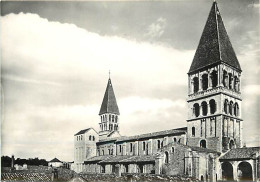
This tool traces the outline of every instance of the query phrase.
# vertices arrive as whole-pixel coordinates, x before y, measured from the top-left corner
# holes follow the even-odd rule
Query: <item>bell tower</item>
[[[112,83],[110,77],[109,77],[106,89],[102,103],[99,114],[100,118],[100,122],[99,124],[100,128],[99,135],[102,136],[107,136],[114,131],[120,132],[119,131],[119,115],[120,115],[113,88]]]
[[[242,70],[233,49],[225,28],[216,2],[213,2],[212,6],[198,46],[193,60],[188,73],[189,88],[188,91],[188,115],[187,124],[188,128],[187,139],[187,145],[193,146],[197,146],[215,150],[220,152],[228,150],[232,148],[238,148],[242,147],[242,135],[241,100],[240,86],[241,74]]]

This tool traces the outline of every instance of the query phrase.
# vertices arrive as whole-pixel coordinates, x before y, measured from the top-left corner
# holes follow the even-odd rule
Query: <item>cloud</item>
[[[11,155],[13,153],[22,157],[41,157],[50,159],[56,156],[62,160],[73,161],[73,134],[84,128],[93,127],[97,129],[99,120],[98,112],[103,96],[108,76],[108,70],[110,69],[113,84],[121,113],[121,130],[123,134],[133,134],[144,131],[156,130],[153,126],[158,126],[157,131],[166,128],[157,122],[163,119],[163,123],[169,123],[176,114],[180,122],[172,123],[173,127],[185,124],[185,118],[181,115],[185,101],[179,100],[172,97],[168,99],[168,93],[175,93],[182,94],[186,92],[186,74],[195,51],[182,51],[169,47],[116,37],[103,36],[80,28],[72,24],[64,24],[57,22],[51,22],[40,17],[36,14],[21,14],[10,14],[2,17],[2,30],[1,34],[2,42],[2,79],[4,94],[3,137],[2,141],[3,147],[3,154]],[[158,24],[165,25],[165,19],[158,19]],[[126,132],[130,125],[134,128],[131,132]],[[145,124],[151,126],[144,129]],[[33,148],[30,152],[27,148]]]
[[[166,24],[166,19],[161,17],[159,18],[147,28],[147,33],[145,35],[152,38],[158,38],[162,36],[165,30]]]

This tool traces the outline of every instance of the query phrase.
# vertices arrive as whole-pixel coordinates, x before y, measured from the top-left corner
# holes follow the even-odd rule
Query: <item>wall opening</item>
[[[238,166],[238,172],[237,170],[238,178],[238,179],[242,181],[242,180],[245,181],[251,181],[253,180],[252,175],[252,168],[250,164],[251,163],[245,162],[241,162]]]
[[[200,107],[198,103],[195,103],[193,106],[195,116],[198,117],[200,114]]]
[[[218,75],[217,71],[214,70],[211,74],[212,87],[217,87],[218,83]]]
[[[223,83],[224,87],[228,87],[228,76],[227,71],[224,70],[223,75]]]
[[[223,162],[221,166],[222,168],[222,178],[225,182],[225,180],[228,181],[233,181],[233,166],[228,162],[224,162],[224,164]]]
[[[210,107],[210,113],[213,114],[216,112],[216,103],[214,99],[213,99],[209,101]]]
[[[202,148],[206,148],[206,140],[201,140],[200,143],[200,147]]]
[[[203,101],[201,105],[202,107],[202,115],[205,116],[206,116],[208,111],[207,106],[207,105],[206,101]]]
[[[234,114],[235,116],[239,116],[239,107],[237,103],[235,103],[234,106]]]
[[[164,161],[167,165],[169,162],[169,153],[166,151],[164,155]]]
[[[195,137],[195,127],[192,127],[192,137]]]
[[[229,100],[225,99],[224,106],[224,110],[225,114],[228,114],[228,107],[229,103],[228,105],[228,101]]]
[[[232,73],[230,73],[228,74],[229,78],[229,87],[228,85],[229,89],[232,89],[232,84],[233,78]]]
[[[229,145],[229,149],[234,149],[235,148],[235,144],[234,140],[230,140]]]
[[[202,88],[203,90],[207,90],[208,88],[208,74],[203,74],[202,77]]]
[[[229,114],[232,115],[233,115],[233,103],[234,102],[230,101],[229,106]]]
[[[194,93],[198,92],[199,88],[199,81],[198,77],[194,77],[193,80],[193,87]]]

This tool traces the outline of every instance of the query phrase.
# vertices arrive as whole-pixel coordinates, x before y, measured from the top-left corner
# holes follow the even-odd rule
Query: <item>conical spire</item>
[[[99,115],[101,115],[105,113],[117,114],[117,115],[121,114],[119,112],[118,106],[117,104],[115,95],[113,89],[111,80],[109,77],[105,93],[102,104],[100,110]]]
[[[211,9],[205,26],[198,46],[192,63],[190,68],[189,73],[193,72],[210,65],[217,64],[223,62],[241,71],[241,68],[234,51],[225,28],[220,14],[216,2],[213,2],[212,8]]]

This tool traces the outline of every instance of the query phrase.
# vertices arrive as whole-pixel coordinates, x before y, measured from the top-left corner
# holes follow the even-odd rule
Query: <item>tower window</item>
[[[207,114],[207,104],[204,100],[204,102],[202,102],[202,112],[203,116],[206,116]]]
[[[206,148],[206,140],[201,140],[200,143],[200,147],[202,148]]]
[[[229,100],[225,99],[224,106],[224,110],[225,114],[228,114],[228,101]]]
[[[95,136],[93,136],[93,141],[95,141]]]
[[[231,100],[229,106],[229,111],[230,115],[233,115],[233,102]]]
[[[122,145],[119,145],[119,151],[121,154],[122,150]]]
[[[117,124],[118,118],[118,116],[115,116],[115,121]]]
[[[238,84],[239,80],[237,76],[235,76],[234,79],[234,90],[237,91],[238,91]]]
[[[203,90],[207,90],[208,88],[208,74],[203,74],[202,77],[202,88]]]
[[[91,134],[89,137],[89,141],[91,141]]]
[[[130,143],[130,152],[134,151],[133,150],[133,145],[134,144]]]
[[[223,75],[223,83],[224,87],[228,87],[228,76],[227,71],[224,70]]]
[[[235,116],[239,116],[239,107],[237,103],[235,103],[234,106],[234,114]]]
[[[164,142],[162,140],[161,145],[161,149],[164,145]]]
[[[105,155],[105,153],[103,149],[102,151],[102,155]]]
[[[211,74],[212,87],[216,87],[218,84],[218,75],[217,71],[214,70]]]
[[[112,115],[112,122],[114,122],[114,115]]]
[[[193,87],[194,93],[198,92],[199,88],[199,81],[198,77],[194,77],[193,80]]]
[[[229,73],[229,89],[232,89],[232,84],[233,78],[232,73]]]
[[[192,137],[195,137],[195,127],[192,127]]]
[[[111,115],[109,113],[109,121],[111,121]]]
[[[193,106],[195,116],[198,117],[200,114],[200,108],[198,103],[195,103]]]
[[[147,149],[146,148],[145,142],[143,142],[143,150]]]
[[[216,103],[214,99],[213,99],[209,101],[210,107],[210,113],[213,114],[216,112]]]

